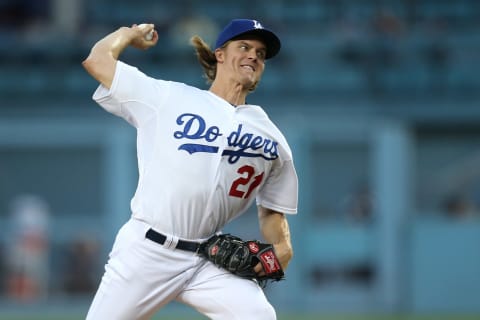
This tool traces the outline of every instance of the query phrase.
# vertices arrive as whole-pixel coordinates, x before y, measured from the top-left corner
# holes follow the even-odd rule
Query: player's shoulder
[[[242,111],[246,116],[248,118],[255,121],[257,125],[261,125],[270,127],[273,131],[278,131],[278,133],[281,133],[278,127],[277,126],[264,109],[260,106],[258,105],[250,104],[248,105],[242,106],[243,110]]]

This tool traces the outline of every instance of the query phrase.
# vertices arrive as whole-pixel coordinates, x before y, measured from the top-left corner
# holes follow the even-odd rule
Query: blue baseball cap
[[[264,28],[261,23],[256,20],[244,19],[234,19],[227,25],[219,35],[216,42],[215,48],[217,49],[221,47],[228,41],[238,37],[251,35],[255,35],[261,38],[265,44],[267,49],[266,52],[266,59],[269,59],[275,56],[279,51],[281,47],[281,43],[279,39],[273,32],[269,30]]]

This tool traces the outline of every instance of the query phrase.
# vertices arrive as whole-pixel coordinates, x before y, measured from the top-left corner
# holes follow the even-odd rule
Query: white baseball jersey
[[[137,143],[139,182],[131,203],[132,216],[146,222],[158,231],[185,239],[203,239],[222,229],[225,224],[248,209],[256,197],[258,205],[291,215],[297,211],[297,178],[292,159],[291,151],[283,135],[259,106],[251,105],[232,106],[228,102],[209,91],[196,88],[182,83],[160,80],[147,76],[136,68],[118,61],[110,90],[100,84],[92,98],[108,111],[123,118],[137,129]]]

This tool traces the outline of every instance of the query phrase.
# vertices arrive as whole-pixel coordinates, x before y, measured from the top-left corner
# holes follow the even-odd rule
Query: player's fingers
[[[261,263],[258,263],[254,268],[255,273],[256,273],[261,276],[264,275],[264,271],[262,266]]]
[[[157,43],[158,39],[158,34],[154,28],[156,26],[153,24],[143,23],[138,25],[136,24],[132,25],[132,29],[136,29],[135,30],[137,36],[133,40],[131,44],[134,47],[140,49],[147,49],[153,46]]]
[[[138,25],[135,24],[135,28],[136,27],[143,31],[141,32],[147,33],[154,29],[155,27],[155,25],[150,23],[143,23]]]
[[[157,31],[155,30],[153,30],[153,36],[151,41],[156,42],[158,41],[159,37],[159,35]]]
[[[139,37],[141,37],[139,36],[145,37],[146,35],[151,33],[153,37],[153,33],[155,26],[156,25],[149,23],[143,23],[141,24],[133,24],[131,27]]]
[[[155,28],[154,24],[142,24],[138,26],[141,30],[143,34],[144,39],[149,42],[154,41],[156,29],[155,31],[154,26]],[[158,35],[157,33],[157,37],[158,39]]]

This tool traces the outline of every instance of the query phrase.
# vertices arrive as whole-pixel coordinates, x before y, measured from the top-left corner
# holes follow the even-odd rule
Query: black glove
[[[229,234],[214,235],[200,246],[199,254],[216,265],[227,270],[240,277],[264,282],[269,280],[278,281],[284,279],[284,273],[276,255],[274,251],[273,245],[260,242],[256,240],[245,241]],[[259,262],[262,264],[265,275],[259,276],[253,269]]]

